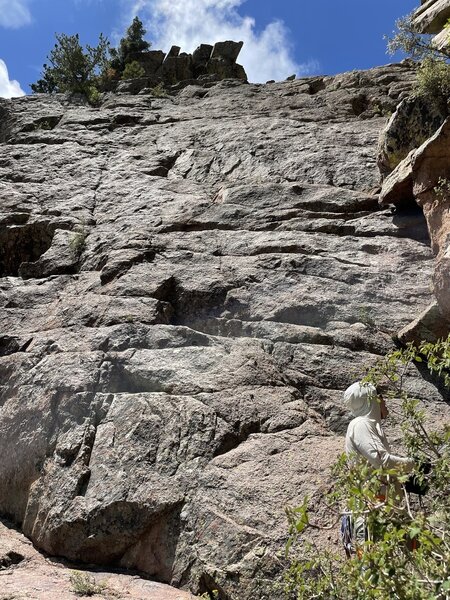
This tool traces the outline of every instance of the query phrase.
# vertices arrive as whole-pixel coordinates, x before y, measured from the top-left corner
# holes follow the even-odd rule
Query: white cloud
[[[0,0],[0,26],[8,28],[18,28],[31,22],[31,14],[27,5],[27,0]]]
[[[238,60],[245,67],[249,80],[255,82],[264,82],[271,79],[281,80],[294,73],[299,76],[311,74],[320,70],[317,61],[309,61],[303,64],[298,64],[293,57],[293,48],[289,38],[289,31],[282,21],[276,19],[270,23],[260,33],[255,30],[255,21],[252,17],[239,15],[237,9],[246,0],[122,0],[129,8],[127,18],[129,24],[134,16],[139,13],[148,31],[148,37],[153,43],[154,48],[168,50],[173,43],[181,47],[183,52],[191,52],[201,43],[213,43],[226,40],[244,41],[244,45]]]
[[[4,61],[0,58],[0,97],[7,98],[17,97],[26,95],[25,93],[21,88],[19,82],[15,80],[9,80],[8,70],[6,65]]]

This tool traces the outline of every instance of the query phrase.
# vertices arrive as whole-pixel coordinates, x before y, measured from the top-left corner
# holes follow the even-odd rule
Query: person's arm
[[[354,426],[353,436],[353,442],[359,453],[375,468],[395,468],[407,473],[413,469],[414,463],[413,459],[398,456],[390,452],[379,435],[374,424],[367,420],[362,420]]]

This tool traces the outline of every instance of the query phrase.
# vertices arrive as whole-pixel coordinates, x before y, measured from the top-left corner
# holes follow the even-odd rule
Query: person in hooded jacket
[[[387,417],[389,412],[383,398],[377,394],[375,386],[369,383],[355,382],[344,393],[344,404],[352,413],[354,417],[348,426],[345,443],[345,451],[350,461],[356,461],[364,460],[375,468],[394,468],[401,472],[406,473],[410,472],[414,466],[414,462],[411,458],[403,457],[393,454],[381,425],[381,421]],[[353,537],[357,545],[361,545],[367,537],[367,532],[364,517],[358,517],[353,526]],[[384,491],[380,490],[380,499]]]

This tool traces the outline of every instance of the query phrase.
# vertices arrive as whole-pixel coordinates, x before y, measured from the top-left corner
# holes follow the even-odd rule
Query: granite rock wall
[[[378,206],[379,177],[376,159],[377,140],[388,115],[409,92],[415,74],[409,62],[365,71],[261,85],[228,79],[207,87],[195,83],[164,99],[148,95],[108,94],[99,108],[71,104],[63,95],[39,95],[0,102],[0,300],[1,304],[0,371],[0,512],[14,520],[39,549],[71,559],[138,569],[160,580],[198,592],[217,589],[222,599],[274,598],[274,582],[282,570],[287,528],[283,507],[297,504],[306,493],[315,499],[328,481],[328,468],[341,451],[348,417],[341,403],[342,391],[393,345],[392,337],[433,301],[430,284],[435,262],[422,209],[412,201],[398,206]],[[450,412],[440,392],[418,372],[407,383],[426,405],[431,420],[442,421]],[[337,530],[323,543],[338,544]]]

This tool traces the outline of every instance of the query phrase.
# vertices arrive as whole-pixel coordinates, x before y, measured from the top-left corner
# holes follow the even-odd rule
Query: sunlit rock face
[[[395,209],[378,206],[379,174],[376,163],[377,139],[388,115],[408,92],[414,75],[407,63],[361,72],[262,85],[226,80],[214,85],[191,85],[166,98],[123,94],[106,96],[100,108],[69,104],[63,96],[38,95],[1,103],[0,146],[0,287],[2,331],[0,342],[0,512],[13,518],[40,549],[72,559],[139,569],[161,580],[197,591],[218,589],[222,598],[273,598],[273,584],[281,570],[287,528],[283,509],[323,490],[329,466],[341,451],[347,416],[341,405],[341,392],[394,343],[391,337],[430,304],[433,257],[422,210],[413,204]],[[418,375],[409,382],[441,420],[446,409],[434,387]],[[334,530],[327,544],[338,542]]]
[[[173,45],[167,54],[160,50],[153,50],[135,53],[130,55],[129,60],[137,63],[142,67],[143,76],[136,79],[127,79],[123,81],[114,78],[109,82],[110,88],[117,92],[138,93],[147,93],[159,85],[159,94],[164,93],[164,89],[175,85],[181,89],[190,84],[202,85],[208,82],[216,82],[230,78],[247,82],[247,77],[244,67],[236,62],[243,45],[243,41],[237,42],[229,40],[227,41],[217,42],[213,45],[205,44],[200,44],[192,54],[180,52],[181,48]]]
[[[450,0],[422,0],[421,5],[413,14],[412,23],[416,32],[424,34],[434,34],[432,41],[433,46],[439,50],[448,50],[449,44],[449,32],[446,24],[450,18]]]
[[[413,15],[413,23],[416,29],[419,33],[434,34],[441,32],[450,17],[450,0],[427,0],[421,3],[421,7],[416,10]]]
[[[413,199],[422,207],[430,235],[432,249],[436,256],[436,265],[433,277],[433,288],[439,310],[436,315],[434,329],[436,338],[444,338],[449,334],[450,308],[450,215],[450,119],[446,119],[436,132],[418,148],[410,152],[407,156],[384,181],[380,199],[382,204],[394,203],[400,204]]]

